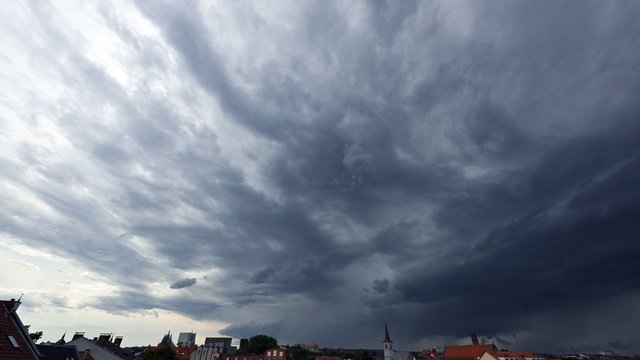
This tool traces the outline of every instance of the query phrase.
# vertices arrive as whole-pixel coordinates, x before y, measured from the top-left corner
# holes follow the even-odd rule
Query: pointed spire
[[[386,320],[385,323],[385,338],[383,342],[384,343],[392,343],[391,339],[390,338],[388,330]]]
[[[62,336],[55,344],[58,345],[64,345],[66,343],[65,339],[66,331],[65,331]]]

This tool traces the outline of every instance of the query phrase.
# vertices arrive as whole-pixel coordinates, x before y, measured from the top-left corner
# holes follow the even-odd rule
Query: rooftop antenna
[[[24,294],[22,292],[18,300],[16,301],[20,302]]]

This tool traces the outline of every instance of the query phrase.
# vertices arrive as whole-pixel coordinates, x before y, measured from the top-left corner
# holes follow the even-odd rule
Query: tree
[[[168,347],[161,347],[163,348],[151,349],[145,351],[142,357],[142,360],[180,360],[174,350]]]
[[[43,335],[43,331],[38,331],[33,333],[29,332],[30,326],[32,325],[24,325],[25,330],[28,332],[30,337],[32,341],[36,342],[41,339]]]
[[[368,351],[365,350],[361,352],[358,355],[357,359],[362,360],[371,360],[371,356],[369,355]]]
[[[263,354],[267,349],[278,347],[278,344],[276,339],[270,336],[261,334],[249,338],[249,343],[247,348],[249,353],[259,354]]]
[[[287,359],[294,360],[314,360],[316,355],[307,349],[298,347],[291,347],[287,349]]]

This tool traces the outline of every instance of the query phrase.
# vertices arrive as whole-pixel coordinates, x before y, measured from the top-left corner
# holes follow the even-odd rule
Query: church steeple
[[[384,360],[392,360],[395,358],[392,343],[393,343],[391,339],[390,338],[388,330],[387,324],[385,321],[385,338],[383,342],[384,346]]]
[[[65,339],[66,331],[65,331],[60,339],[56,342],[55,341],[55,345],[64,345],[66,343]]]
[[[390,338],[387,326],[387,324],[385,321],[385,338],[383,342],[384,343],[392,343],[391,339]]]

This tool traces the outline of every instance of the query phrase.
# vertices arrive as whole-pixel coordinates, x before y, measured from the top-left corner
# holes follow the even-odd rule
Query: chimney
[[[479,345],[479,343],[478,338],[476,334],[471,334],[471,338],[473,346],[474,345]]]
[[[18,308],[20,304],[20,301],[16,301],[15,298],[11,298],[9,302],[7,308],[7,309],[10,314],[15,312]]]
[[[111,333],[101,333],[99,337],[98,336],[97,344],[102,347],[105,347],[111,336]]]
[[[120,347],[123,339],[123,336],[116,336],[114,342],[115,346]]]
[[[74,337],[73,335],[72,341],[77,339],[80,338],[84,337],[85,332],[75,332]]]
[[[243,354],[247,352],[248,348],[248,339],[240,339],[240,345],[239,343],[238,353]]]

